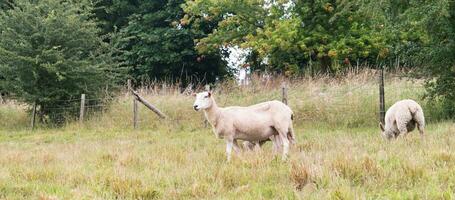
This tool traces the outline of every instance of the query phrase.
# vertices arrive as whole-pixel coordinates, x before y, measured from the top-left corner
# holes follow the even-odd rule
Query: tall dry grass
[[[455,127],[453,122],[437,122],[428,105],[421,101],[429,119],[425,137],[421,139],[418,134],[410,134],[408,138],[387,142],[381,138],[377,126],[378,92],[376,72],[368,70],[336,76],[305,77],[289,80],[289,102],[296,115],[295,126],[298,143],[292,149],[288,162],[281,162],[279,157],[272,156],[271,144],[266,144],[261,152],[243,152],[234,156],[231,163],[226,162],[224,141],[216,138],[209,127],[204,127],[202,112],[192,111],[193,96],[181,94],[177,88],[163,90],[159,87],[139,89],[140,93],[169,116],[170,120],[161,120],[141,105],[139,129],[132,130],[132,97],[123,93],[100,112],[90,115],[84,123],[71,122],[60,128],[41,127],[32,132],[13,127],[26,127],[29,121],[23,108],[16,105],[0,106],[0,119],[17,125],[4,124],[0,129],[0,199],[320,199],[455,199],[453,188],[455,170]],[[239,105],[248,105],[262,101],[281,98],[280,79],[263,82],[256,79],[248,87],[239,87],[233,82],[225,82],[214,89],[215,98],[220,106]],[[388,75],[386,82],[387,106],[399,99],[406,98],[420,99],[424,92],[421,81],[402,79]]]
[[[281,87],[284,81],[288,88],[288,102],[295,114],[295,121],[297,126],[304,125],[322,125],[334,128],[341,127],[356,128],[377,126],[379,118],[379,97],[378,72],[374,70],[363,70],[359,71],[349,71],[335,76],[323,75],[312,77],[308,76],[291,79],[285,79],[283,76],[266,80],[254,75],[249,85],[240,87],[234,80],[228,80],[217,84],[212,87],[215,98],[219,106],[229,106],[236,105],[245,106],[269,100],[281,100]],[[200,127],[202,119],[200,114],[192,110],[193,97],[189,94],[203,90],[203,86],[199,85],[194,88],[187,88],[182,94],[182,89],[176,84],[157,83],[153,85],[137,89],[139,93],[169,116],[171,120],[159,120],[153,113],[143,106],[139,106],[139,127],[148,129],[163,125],[181,128],[193,128]],[[422,104],[428,121],[437,121],[441,119],[439,106],[433,102],[427,102],[422,99],[425,93],[423,80],[404,78],[405,72],[395,71],[386,74],[385,89],[386,108],[398,100],[410,98],[415,100]],[[132,124],[132,104],[133,98],[124,90],[110,103],[101,108],[102,112],[91,112],[85,126],[116,129],[131,128]],[[21,127],[27,127],[29,119],[23,109],[11,110],[11,106],[0,105],[0,122],[3,128]],[[74,126],[74,123],[69,122],[69,126]]]
[[[282,85],[285,81],[288,88],[288,104],[294,110],[296,126],[322,126],[334,128],[346,128],[377,127],[379,119],[379,97],[378,74],[375,70],[364,70],[359,72],[352,71],[335,77],[324,75],[313,77],[302,77],[295,79],[285,79],[281,77],[269,80],[264,80],[258,77],[253,77],[248,86],[240,86],[234,81],[225,81],[212,87],[214,97],[220,107],[236,105],[246,106],[269,100],[282,100]],[[203,120],[201,114],[192,110],[193,98],[188,89],[182,94],[178,87],[171,85],[164,88],[160,85],[151,87],[145,87],[138,89],[139,93],[169,116],[170,120],[160,120],[153,113],[141,105],[139,111],[140,127],[145,129],[156,128],[162,125],[177,127],[179,129],[190,129],[199,128]],[[429,122],[441,120],[437,104],[423,100],[425,92],[423,80],[404,78],[396,72],[386,76],[385,92],[386,108],[401,99],[413,99],[422,104]],[[122,94],[115,102],[110,105],[108,110],[96,120],[91,121],[94,125],[98,124],[104,127],[119,127],[126,128],[132,126],[132,97]],[[191,90],[195,92],[204,91],[203,87]]]

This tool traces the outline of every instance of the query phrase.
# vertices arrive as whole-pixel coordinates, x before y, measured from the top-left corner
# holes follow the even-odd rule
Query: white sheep
[[[417,124],[417,126],[419,131],[422,136],[424,133],[425,120],[423,111],[420,105],[413,100],[408,99],[406,100],[402,100],[397,102],[390,107],[387,111],[385,117],[385,126],[380,122],[380,127],[382,131],[382,135],[388,139],[398,137],[400,134],[404,136],[409,132],[413,131]]]
[[[293,112],[288,106],[279,101],[270,101],[261,103],[247,107],[241,107],[237,106],[221,108],[216,103],[211,92],[203,92],[195,95],[196,97],[193,107],[196,111],[203,110],[206,118],[212,126],[214,132],[217,137],[226,141],[226,151],[228,162],[231,158],[231,154],[233,147],[235,151],[239,151],[237,140],[242,140],[252,142],[264,141],[271,138],[275,145],[277,145],[277,141],[271,137],[278,136],[283,147],[282,159],[286,159],[289,151],[289,146],[290,142],[287,136],[288,134],[294,136],[294,133],[292,125],[292,118]]]

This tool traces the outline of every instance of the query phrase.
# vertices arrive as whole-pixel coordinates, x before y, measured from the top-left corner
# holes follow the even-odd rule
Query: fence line
[[[304,106],[321,106],[313,110],[323,112],[329,110],[333,110],[333,116],[345,117],[343,111],[348,110],[354,106],[361,107],[354,110],[351,117],[355,123],[356,120],[365,120],[364,118],[372,116],[379,116],[378,122],[384,119],[386,106],[393,100],[404,98],[409,98],[409,94],[412,94],[417,87],[421,93],[423,87],[406,83],[406,87],[399,87],[403,90],[396,90],[397,85],[387,84],[395,78],[403,78],[406,76],[390,76],[386,78],[383,71],[376,73],[374,79],[379,80],[376,84],[379,86],[379,90],[371,90],[371,86],[365,85],[343,85],[343,88],[331,88],[329,84],[322,86],[315,92],[306,94],[310,99],[299,100],[297,105],[293,104],[298,100],[292,97],[303,96],[297,87],[293,87],[292,81],[282,82],[282,86],[277,88],[274,93],[265,94],[264,100],[272,98],[280,98],[284,103],[288,104],[292,107],[306,105]],[[57,101],[67,103],[67,105],[49,107],[43,108],[51,113],[43,119],[37,116],[40,108],[35,108],[30,120],[30,125],[33,130],[37,123],[52,119],[58,122],[64,122],[68,120],[77,120],[81,123],[94,116],[98,117],[102,117],[112,104],[108,100],[100,98],[90,98],[90,96],[82,94],[80,99],[59,100]],[[136,98],[133,98],[133,109],[127,112],[132,112],[132,122],[125,116],[108,116],[114,120],[126,121],[132,128],[138,129],[146,119],[140,119],[139,111],[140,111]],[[154,92],[147,92],[146,89],[141,90],[146,94],[163,94],[154,87],[150,87]],[[168,94],[172,94],[171,89],[176,87],[165,85],[161,86],[166,89],[164,93]],[[7,96],[3,102],[15,101],[14,96]],[[370,113],[365,113],[362,106],[372,109]],[[299,113],[304,118],[308,113]],[[432,115],[426,115],[427,119],[431,119]],[[187,88],[185,88],[185,94],[189,93]],[[312,113],[317,117],[319,113]],[[133,92],[127,95],[132,96]],[[133,87],[129,84],[128,88]],[[360,101],[355,103],[351,101]],[[318,102],[324,102],[319,105]],[[220,86],[214,88],[219,89]]]

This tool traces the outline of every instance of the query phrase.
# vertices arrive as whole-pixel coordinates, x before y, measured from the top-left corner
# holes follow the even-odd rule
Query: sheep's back
[[[414,101],[409,99],[405,99],[407,100],[402,100],[397,102],[394,104],[387,110],[385,118],[386,124],[386,129],[391,128],[394,126],[394,122],[398,120],[399,119],[407,119],[412,120],[412,113],[414,113],[421,109],[420,105]]]

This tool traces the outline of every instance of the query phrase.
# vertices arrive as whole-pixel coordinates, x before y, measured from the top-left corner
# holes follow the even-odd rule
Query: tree
[[[0,14],[0,73],[4,77],[0,81],[0,88],[16,95],[23,101],[30,104],[36,103],[42,115],[47,115],[54,111],[51,107],[64,106],[71,104],[68,100],[78,99],[83,92],[92,98],[102,97],[106,94],[105,90],[112,88],[118,75],[116,65],[111,56],[112,48],[98,36],[100,30],[92,19],[90,2],[80,1],[47,0],[33,1],[25,0],[15,2],[15,7]],[[57,113],[56,117],[66,113]]]
[[[11,8],[13,7],[13,1],[11,0],[4,0],[0,1],[0,10],[12,9]]]
[[[424,10],[430,11],[426,17],[422,19],[421,23],[423,24],[427,31],[429,41],[426,46],[422,51],[420,60],[424,65],[422,69],[428,80],[427,85],[429,96],[432,100],[439,100],[443,106],[445,116],[455,118],[455,34],[455,2],[453,1],[443,0],[445,1],[436,1],[423,7],[415,13]]]
[[[136,80],[136,84],[144,83],[155,80],[180,81],[183,87],[189,81],[200,82],[213,82],[218,78],[220,79],[228,75],[226,64],[222,59],[220,52],[200,54],[195,50],[195,40],[206,35],[207,29],[210,29],[211,25],[207,23],[202,23],[197,25],[191,24],[184,21],[180,22],[184,15],[181,5],[184,0],[158,0],[154,1],[142,0],[131,1],[119,0],[103,0],[98,5],[103,12],[96,12],[97,17],[106,25],[104,29],[105,31],[116,34],[117,47],[122,50],[119,57],[124,65],[130,69],[128,73]],[[114,33],[116,28],[119,33]]]
[[[129,16],[130,16],[138,11],[140,6],[144,1],[140,0],[95,0],[95,8],[93,9],[93,13],[100,22],[99,25],[102,30],[102,34],[114,33],[127,25],[129,21]]]
[[[375,30],[387,38],[386,42],[390,47],[391,51],[389,59],[400,58],[398,64],[415,67],[418,75],[427,78],[427,97],[434,102],[441,102],[443,106],[445,116],[455,118],[455,56],[455,15],[455,2],[448,0],[432,0],[426,1],[412,0],[402,1],[398,0],[394,1],[386,0],[375,1],[371,0],[363,7],[362,12],[369,13],[373,16],[374,24],[381,25],[381,29]]]
[[[262,60],[268,60],[268,68],[274,71],[280,71],[291,74],[296,74],[303,71],[309,65],[319,71],[328,72],[336,71],[343,67],[349,67],[352,61],[366,62],[384,58],[388,55],[388,48],[383,37],[374,31],[368,15],[364,15],[360,10],[359,2],[346,0],[300,1],[267,1],[263,0],[229,1],[194,0],[186,2],[185,11],[189,13],[191,19],[195,17],[207,16],[207,18],[222,18],[216,30],[207,37],[200,40],[197,47],[202,52],[211,51],[225,45],[238,45],[244,48],[252,49],[253,53],[257,52]]]

